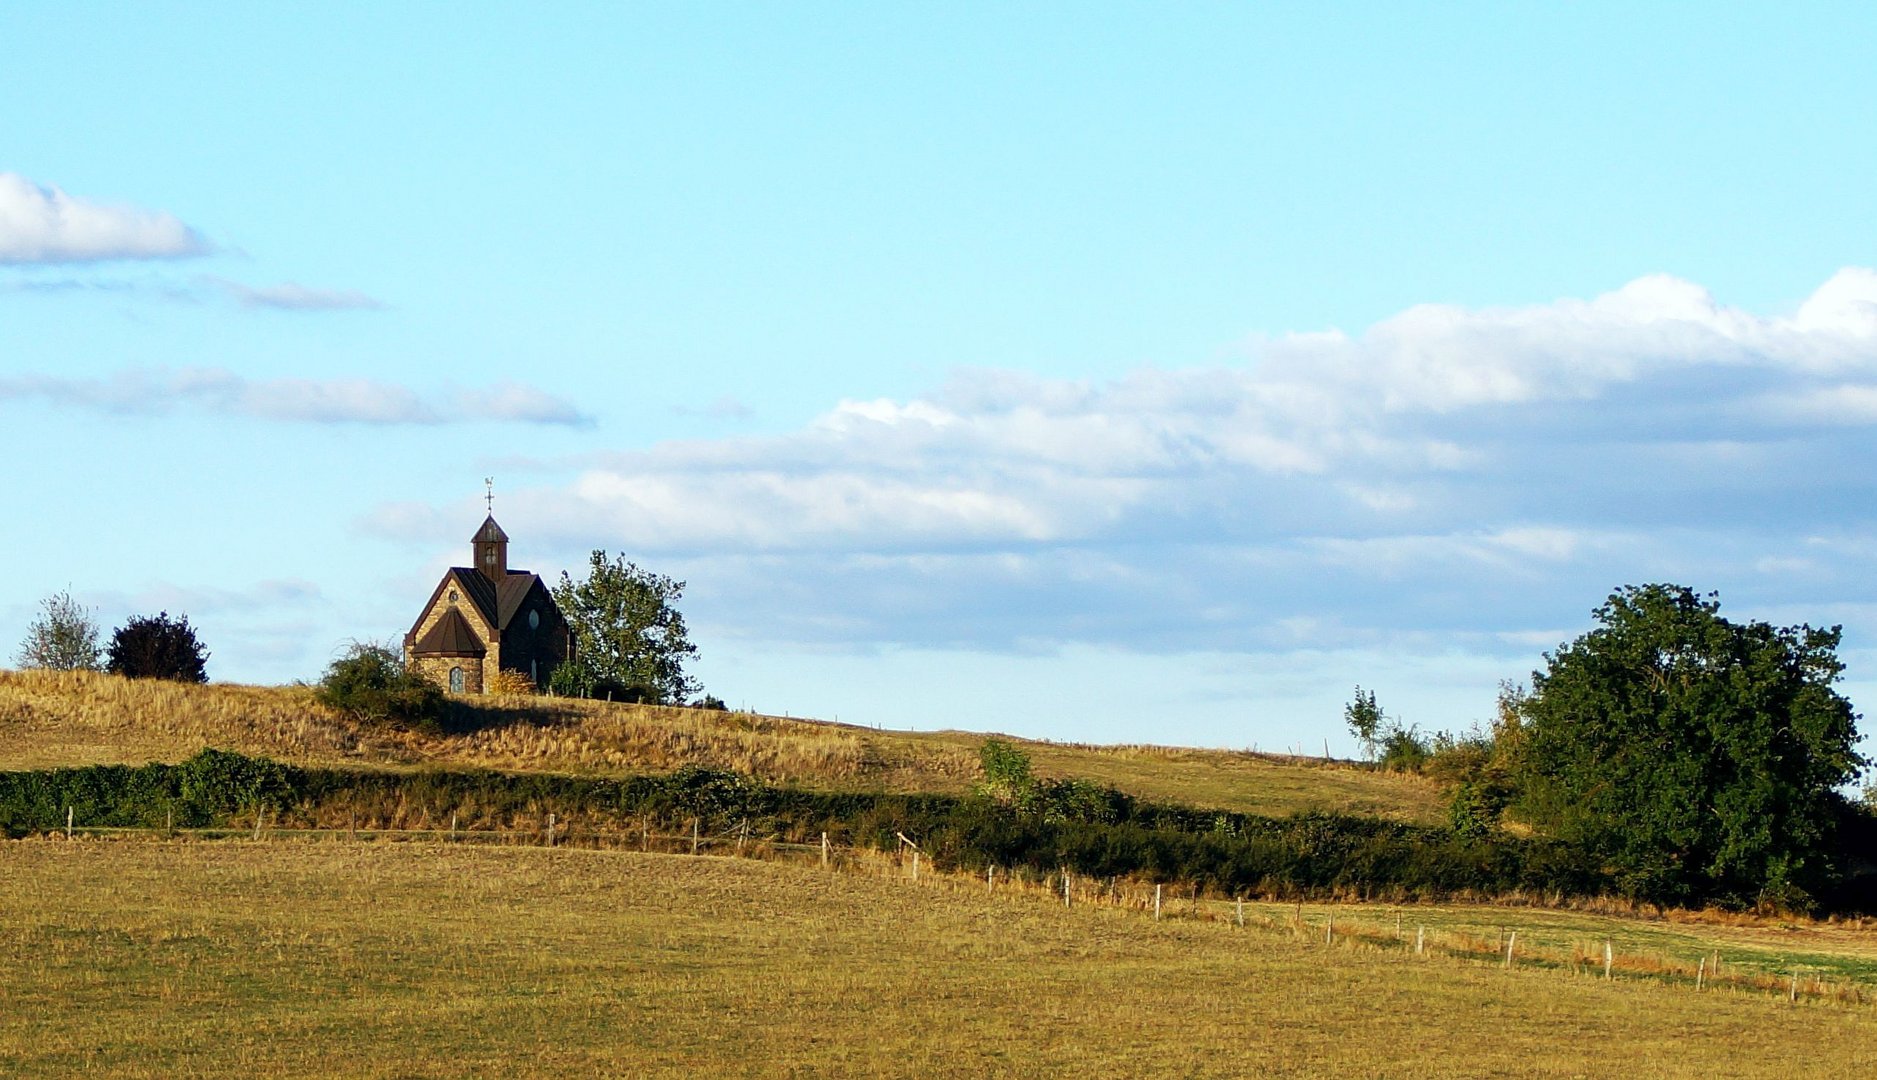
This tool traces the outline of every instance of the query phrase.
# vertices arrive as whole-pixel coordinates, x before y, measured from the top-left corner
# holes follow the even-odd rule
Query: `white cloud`
[[[214,282],[244,307],[296,311],[372,310],[385,307],[382,302],[359,291],[307,287],[293,282],[263,287],[253,287],[214,278]]]
[[[454,390],[426,396],[402,385],[364,378],[320,379],[296,378],[250,379],[223,368],[151,369],[132,368],[101,378],[77,378],[36,374],[0,377],[0,401],[41,399],[57,405],[128,415],[168,413],[180,409],[269,420],[312,423],[425,424],[483,421],[580,425],[592,422],[571,403],[531,387],[506,382],[487,389]]]
[[[68,194],[55,186],[42,186],[16,173],[0,173],[0,263],[31,264],[81,263],[111,260],[180,258],[208,254],[213,248],[200,234],[169,213],[104,203]]]
[[[1105,384],[972,370],[913,400],[841,401],[816,421],[783,435],[674,442],[583,460],[565,485],[509,494],[504,504],[571,560],[590,547],[620,548],[691,577],[718,632],[801,642],[1040,648],[1074,641],[1145,650],[1384,647],[1408,634],[1470,634],[1488,642],[1581,619],[1614,585],[1678,579],[1759,603],[1800,585],[1830,600],[1871,594],[1877,551],[1841,542],[1823,553],[1814,538],[1877,535],[1877,273],[1843,270],[1792,315],[1758,315],[1720,304],[1699,286],[1665,276],[1646,277],[1600,297],[1502,309],[1418,306],[1355,336],[1329,331],[1254,341],[1239,365],[1139,371]],[[407,532],[410,515],[381,514],[375,529]]]

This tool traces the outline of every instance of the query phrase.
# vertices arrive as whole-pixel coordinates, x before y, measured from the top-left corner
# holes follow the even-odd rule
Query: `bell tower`
[[[508,569],[508,546],[509,538],[492,516],[492,480],[484,480],[488,490],[485,499],[488,509],[488,515],[472,540],[474,567],[492,581],[499,583],[506,577]]]

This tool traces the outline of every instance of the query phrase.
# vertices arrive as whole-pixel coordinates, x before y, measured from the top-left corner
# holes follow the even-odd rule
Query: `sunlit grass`
[[[1877,1062],[1877,1010],[1738,990],[1715,993],[1639,976],[1610,981],[1565,970],[1430,958],[1359,940],[1331,947],[1271,924],[1236,929],[1224,904],[1169,909],[1160,923],[1140,909],[1079,902],[1066,911],[1039,887],[985,894],[981,880],[925,877],[916,885],[883,858],[850,872],[754,861],[599,851],[420,844],[75,842],[0,843],[0,1074],[27,1076],[896,1075],[1359,1076],[1680,1076],[1865,1075]],[[1662,928],[1588,913],[1514,913],[1527,934],[1551,917],[1564,937]],[[1696,924],[1666,931],[1693,935],[1702,948],[1747,948],[1767,928]],[[1481,921],[1477,909],[1415,908],[1409,916],[1456,932]],[[1342,907],[1338,921],[1387,924],[1389,909]],[[1840,927],[1841,946],[1869,955],[1868,933]],[[1278,921],[1296,912],[1275,904],[1254,913]]]

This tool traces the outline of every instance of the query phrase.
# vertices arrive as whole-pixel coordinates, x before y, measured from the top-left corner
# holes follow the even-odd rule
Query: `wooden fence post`
[[[1707,957],[1703,956],[1700,961],[1697,972],[1696,991],[1700,992],[1704,986],[1707,964]]]
[[[995,865],[991,864],[987,866],[986,878],[987,884],[987,895],[994,893],[994,883]]]
[[[1606,980],[1612,979],[1613,957],[1612,945],[1610,941],[1606,939],[1604,951],[1604,976]]]
[[[1326,917],[1325,940],[1326,946],[1333,945],[1333,933],[1334,917],[1332,912]]]
[[[1063,902],[1066,909],[1071,906],[1071,887],[1070,874],[1065,869],[1062,873],[1062,884]]]
[[[913,852],[912,873],[912,879],[915,883],[919,880],[920,858],[920,852],[916,847]]]
[[[1513,963],[1513,959],[1516,943],[1517,931],[1512,931],[1507,940],[1505,954],[1505,961],[1504,965],[1506,970],[1511,970]]]
[[[1243,897],[1241,895],[1236,898],[1236,923],[1239,928],[1243,928],[1244,924],[1244,916]]]
[[[1156,882],[1154,894],[1154,917],[1157,922],[1161,919],[1162,896],[1162,885]]]
[[[166,808],[166,824],[165,829],[166,837],[173,837],[174,832],[173,819],[173,807]]]
[[[547,846],[552,847],[554,843],[555,830],[557,818],[555,813],[550,812],[548,816],[547,827]]]
[[[691,846],[691,854],[695,856],[699,851],[700,834],[699,836],[700,824],[699,819],[694,817],[693,826],[693,832]]]
[[[821,831],[820,850],[821,865],[824,869],[828,868],[830,861],[830,847],[828,835],[826,831]]]
[[[74,811],[72,806],[68,804],[67,811],[66,838],[69,842],[73,837]]]
[[[1799,974],[1797,970],[1792,973],[1789,993],[1789,1002],[1796,1002],[1799,978]]]
[[[264,817],[264,809],[257,808],[254,822],[252,839],[258,842],[261,837],[262,825]]]
[[[1417,927],[1417,934],[1415,948],[1415,954],[1418,956],[1424,956],[1425,932],[1424,924]]]

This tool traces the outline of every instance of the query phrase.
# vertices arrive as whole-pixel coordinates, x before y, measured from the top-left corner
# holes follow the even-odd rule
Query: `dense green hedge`
[[[606,779],[483,771],[386,772],[298,767],[211,750],[178,765],[102,766],[0,774],[0,830],[13,837],[63,827],[67,805],[87,825],[201,827],[266,808],[282,824],[316,819],[321,808],[402,804],[448,811],[462,806],[495,821],[558,812],[562,818],[649,818],[679,828],[698,818],[708,833],[749,822],[755,834],[810,841],[826,830],[838,843],[891,848],[900,832],[915,839],[937,865],[974,869],[989,865],[1195,883],[1219,892],[1290,896],[1335,893],[1430,898],[1464,893],[1499,894],[1520,890],[1578,895],[1601,892],[1607,885],[1600,872],[1560,845],[1500,834],[1480,840],[1450,831],[1344,815],[1310,814],[1281,819],[1147,802],[1081,781],[1045,782],[1040,794],[1017,807],[982,797],[812,792],[764,784],[736,774],[692,767],[667,776]]]

